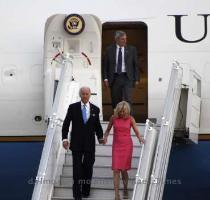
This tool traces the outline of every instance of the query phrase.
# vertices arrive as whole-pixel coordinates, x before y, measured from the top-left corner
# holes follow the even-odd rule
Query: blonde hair
[[[114,117],[119,118],[119,115],[120,111],[124,110],[125,114],[125,118],[128,118],[130,115],[130,108],[129,104],[125,101],[120,101],[122,102],[119,102],[114,110]]]

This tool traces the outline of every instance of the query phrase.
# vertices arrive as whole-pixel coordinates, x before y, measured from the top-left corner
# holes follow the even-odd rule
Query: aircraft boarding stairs
[[[108,142],[106,145],[102,145],[96,144],[96,155],[94,167],[93,172],[93,176],[91,190],[91,196],[87,199],[92,199],[96,200],[103,199],[109,200],[113,199],[114,195],[114,191],[112,173],[111,167],[112,157],[111,158],[112,152],[112,143],[113,135],[111,130],[108,140]],[[56,200],[73,199],[72,194],[72,181],[73,183],[72,176],[72,160],[71,151],[65,153],[65,162],[63,166],[63,169],[59,184],[55,185],[52,200]],[[128,186],[129,192],[129,196],[131,199],[133,189],[135,182],[135,178],[136,172],[138,167],[139,157],[141,150],[142,145],[140,145],[138,140],[132,131],[132,138],[134,146],[132,164],[132,168],[129,172],[130,177]],[[144,132],[145,124],[138,124],[138,128],[142,134]],[[104,132],[107,125],[107,122],[102,122],[102,125]],[[122,182],[121,184],[121,190],[122,188]]]
[[[170,80],[164,107],[164,111],[161,124],[159,128],[154,124],[147,120],[146,124],[137,124],[141,134],[144,134],[145,142],[144,146],[140,144],[132,131],[132,137],[134,145],[132,164],[132,168],[129,172],[129,176],[130,178],[128,186],[129,190],[129,199],[136,200],[161,200],[162,198],[165,182],[175,123],[180,96],[182,76],[182,69],[178,63],[174,63],[172,69]],[[69,102],[75,102],[76,97],[75,95],[78,91],[78,85],[72,81],[67,81],[71,75],[71,68],[66,64],[62,70],[58,87],[53,107],[52,116],[48,128],[45,142],[32,197],[32,200],[68,200],[73,199],[72,192],[72,168],[71,151],[67,152],[63,149],[61,139],[61,133],[62,121],[68,107]],[[112,133],[108,139],[108,145],[101,145],[97,144],[96,149],[96,155],[92,185],[90,200],[109,199],[109,200],[114,199],[114,191],[111,166],[111,155]],[[103,130],[107,124],[106,122],[102,122]],[[66,94],[66,90],[71,91],[67,97]],[[120,187],[122,190],[122,182]]]

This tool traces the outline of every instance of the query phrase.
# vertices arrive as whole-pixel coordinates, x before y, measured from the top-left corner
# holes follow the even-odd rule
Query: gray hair
[[[91,91],[89,87],[85,86],[84,86],[79,89],[79,94],[81,97],[82,90],[89,90],[90,95],[91,93]]]
[[[126,32],[119,30],[115,32],[115,39],[117,39],[127,34],[126,33]]]

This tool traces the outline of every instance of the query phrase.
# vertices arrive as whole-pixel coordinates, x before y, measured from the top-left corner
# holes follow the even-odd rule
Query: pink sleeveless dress
[[[114,131],[113,136],[112,155],[112,170],[127,170],[131,169],[131,163],[133,148],[133,143],[132,141],[130,132],[131,128],[131,119],[130,117],[125,119],[121,118],[114,118],[113,121],[113,129]]]

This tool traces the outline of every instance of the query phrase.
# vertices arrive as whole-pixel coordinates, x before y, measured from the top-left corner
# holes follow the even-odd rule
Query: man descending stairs
[[[114,193],[113,176],[111,167],[112,159],[112,144],[113,134],[111,130],[111,132],[106,145],[102,145],[96,144],[96,151],[95,162],[93,171],[93,175],[90,195],[88,199],[91,200],[110,200],[114,199]],[[73,181],[72,166],[72,158],[71,151],[67,151],[65,155],[65,162],[63,166],[63,170],[60,179],[60,183],[54,184],[54,191],[53,195],[52,200],[73,200],[72,185]],[[135,177],[138,165],[141,150],[141,146],[132,130],[132,137],[134,148],[133,147],[132,167],[129,173],[129,181],[128,185],[129,195],[129,199],[133,198],[132,197],[132,193],[135,182]],[[141,135],[144,131],[144,125],[138,124]],[[108,124],[104,122],[102,124],[103,130],[105,130]],[[121,192],[120,194],[122,198],[122,193],[123,185],[121,180],[120,186]]]

